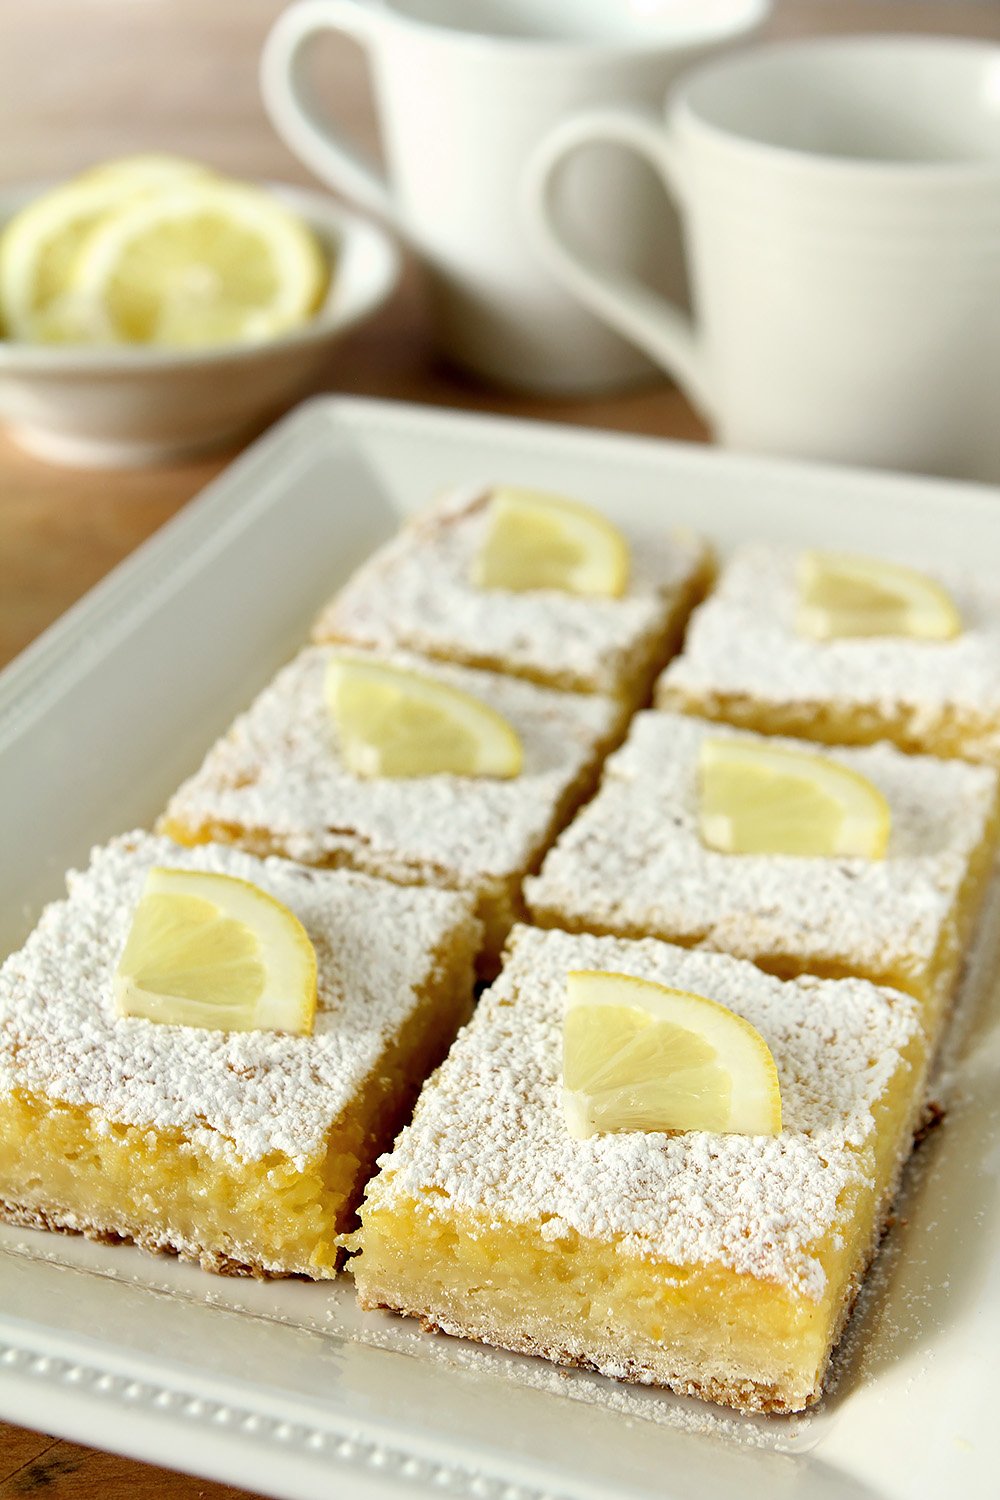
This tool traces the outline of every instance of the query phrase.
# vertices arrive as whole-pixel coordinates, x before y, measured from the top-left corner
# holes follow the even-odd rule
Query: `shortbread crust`
[[[739,549],[723,568],[714,593],[693,615],[682,655],[671,663],[656,685],[656,705],[724,720],[765,733],[794,735],[831,743],[861,744],[888,738],[904,749],[1000,765],[1000,585],[994,572],[964,570],[916,559],[913,564],[948,590],[963,621],[963,632],[952,640],[926,641],[887,637],[815,641],[796,633],[795,624],[797,550],[754,544]]]
[[[69,898],[48,906],[27,943],[0,968],[0,1215],[15,1220],[127,1240],[200,1260],[206,1268],[326,1277],[335,1273],[338,1233],[346,1227],[371,1163],[405,1113],[423,1078],[441,1057],[470,1008],[473,964],[480,934],[469,900],[454,892],[400,887],[347,871],[321,872],[208,844],[189,851],[147,834],[134,832],[94,852],[89,870],[68,876]],[[313,1036],[302,1037],[266,1032],[229,1033],[119,1018],[113,1007],[112,979],[148,869],[155,864],[220,872],[252,881],[289,906],[303,923],[317,951],[319,1000]]]
[[[834,977],[848,973],[909,991],[924,1002],[928,1031],[936,1036],[957,978],[962,956],[984,893],[1000,827],[1000,779],[992,768],[905,754],[888,744],[820,751],[869,779],[887,798],[893,823],[884,859],[722,854],[704,846],[698,831],[698,765],[701,743],[711,737],[759,740],[758,736],[685,715],[649,712],[635,716],[626,743],[607,761],[599,792],[560,837],[536,878],[525,883],[525,898],[533,919],[544,925],[630,936],[648,936],[730,952],[785,976],[808,972]],[[816,754],[816,747],[787,739],[775,743]]]
[[[485,700],[511,723],[524,744],[523,773],[511,780],[441,775],[416,778],[360,778],[347,770],[340,759],[324,689],[327,664],[334,648],[314,645],[295,658],[211,750],[201,768],[170,800],[161,829],[185,844],[207,839],[236,842],[258,854],[280,854],[309,865],[348,866],[398,882],[435,884],[473,892],[486,928],[487,948],[494,958],[520,908],[520,882],[594,783],[601,757],[621,735],[623,712],[618,701],[597,695],[565,694],[513,678],[423,660],[406,653],[370,653],[373,658],[420,671]]]
[[[628,588],[621,598],[580,597],[554,590],[513,591],[480,588],[471,583],[471,565],[488,527],[489,487],[477,486],[450,491],[409,521],[397,536],[372,556],[322,612],[313,631],[315,639],[412,650],[422,654],[528,678],[561,689],[614,694],[635,705],[646,700],[653,678],[678,647],[686,619],[710,581],[712,566],[708,545],[687,530],[670,528],[667,496],[662,525],[618,525],[630,547],[631,568]]]
[[[925,1054],[917,1004],[910,998],[854,979],[781,981],[726,955],[678,949],[651,939],[639,942],[517,927],[502,972],[420,1098],[415,1115],[367,1188],[361,1213],[360,1257],[351,1262],[362,1306],[393,1308],[450,1333],[753,1410],[798,1410],[817,1399],[828,1360],[878,1238],[921,1104]],[[578,968],[620,971],[710,996],[740,1013],[761,1031],[776,1057],[785,1126],[779,1137],[628,1133],[574,1141],[567,1132],[560,1103],[561,1034],[566,972]]]

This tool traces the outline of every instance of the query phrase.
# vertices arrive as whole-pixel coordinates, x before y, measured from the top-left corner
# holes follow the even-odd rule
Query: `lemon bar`
[[[486,929],[486,951],[495,957],[520,909],[520,883],[593,784],[601,757],[621,735],[622,705],[606,696],[558,693],[520,680],[417,659],[404,653],[371,653],[371,659],[419,671],[485,701],[506,719],[522,740],[523,772],[510,780],[442,774],[418,778],[358,777],[346,769],[323,691],[331,647],[309,647],[288,665],[209,753],[200,770],[170,799],[161,830],[183,844],[209,840],[236,842],[257,854],[280,854],[308,865],[353,867],[397,882],[432,884],[472,891]]]
[[[477,587],[471,580],[473,561],[488,529],[489,488],[454,490],[420,513],[369,560],[318,617],[314,638],[411,651],[526,678],[561,689],[613,694],[635,704],[646,700],[655,675],[677,648],[690,610],[704,593],[711,574],[711,559],[705,543],[687,531],[672,531],[664,523],[622,528],[630,552],[630,577],[625,593],[619,598],[584,597],[549,589],[520,592]]]
[[[532,919],[543,925],[632,937],[647,936],[729,952],[785,977],[806,972],[832,977],[851,974],[907,991],[923,1002],[928,1032],[935,1036],[955,987],[964,951],[987,884],[1000,824],[1000,780],[992,768],[905,754],[888,744],[828,749],[829,758],[860,773],[884,794],[892,824],[885,858],[727,854],[705,847],[699,833],[699,753],[706,737],[759,741],[761,737],[695,718],[652,711],[635,716],[625,745],[608,760],[600,790],[548,853],[538,877],[526,883],[525,894]],[[766,740],[801,750],[815,750],[799,742]]]
[[[457,893],[397,886],[349,872],[320,872],[214,845],[187,851],[148,834],[135,832],[95,851],[88,871],[68,876],[69,898],[49,905],[26,945],[0,968],[0,1216],[18,1224],[64,1230],[171,1252],[220,1272],[329,1278],[337,1267],[336,1235],[347,1227],[372,1162],[406,1114],[424,1077],[437,1063],[470,1010],[473,963],[480,932],[469,901]],[[249,881],[283,903],[302,921],[318,959],[318,1007],[312,1036],[296,1036],[268,1031],[228,1032],[120,1018],[113,1005],[113,977],[147,873],[153,865],[222,873]]]
[[[924,1043],[914,1000],[855,979],[780,981],[739,959],[662,944],[517,927],[502,972],[419,1099],[415,1115],[366,1189],[353,1268],[361,1304],[414,1315],[428,1328],[709,1399],[744,1410],[798,1411],[816,1400],[834,1347],[883,1227],[902,1164],[909,1152],[924,1081]],[[623,1133],[571,1138],[561,1108],[561,1041],[566,974],[580,969],[626,973],[708,997],[734,1010],[762,1033],[776,1063],[784,1111],[781,1135]]]
[[[656,705],[727,721],[768,734],[787,734],[829,743],[864,744],[887,738],[906,750],[1000,765],[1000,584],[995,577],[934,565],[922,569],[926,576],[947,589],[964,627],[952,640],[923,640],[887,636],[817,641],[798,634],[795,624],[799,554],[790,549],[753,545],[740,549],[723,568],[715,592],[693,615],[682,655],[671,662],[656,684]]]

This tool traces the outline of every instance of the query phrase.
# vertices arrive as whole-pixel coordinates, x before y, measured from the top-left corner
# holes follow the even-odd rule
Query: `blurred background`
[[[0,16],[0,183],[64,177],[96,161],[138,151],[169,151],[191,156],[234,175],[309,184],[314,180],[276,137],[265,117],[258,92],[257,63],[264,37],[282,7],[281,0],[1,0]],[[51,467],[22,452],[0,433],[0,664],[4,663],[207,482],[227,461],[226,454],[156,469],[102,472]],[[690,440],[704,439],[705,429],[678,391],[664,382],[600,399],[547,399],[497,392],[441,365],[434,357],[417,272],[408,264],[401,287],[378,317],[350,335],[331,361],[326,389],[554,419]],[[44,1493],[53,1500],[137,1492],[180,1500],[236,1493],[0,1424],[0,1498]],[[900,30],[1000,39],[1000,0],[777,0],[763,38]],[[318,48],[316,63],[338,116],[364,144],[377,145],[363,61],[356,47],[338,41]]]

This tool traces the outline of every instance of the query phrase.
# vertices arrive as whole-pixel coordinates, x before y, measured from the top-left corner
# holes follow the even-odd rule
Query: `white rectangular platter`
[[[696,1403],[448,1340],[355,1307],[349,1276],[332,1285],[228,1281],[128,1248],[0,1228],[0,1416],[50,1432],[293,1500],[347,1494],[368,1500],[435,1494],[471,1500],[723,1500],[834,1500],[917,1500],[923,1496],[995,1497],[1000,1483],[1000,1427],[993,1410],[1000,1377],[1000,995],[995,944],[987,933],[971,963],[947,1087],[949,1120],[919,1152],[899,1212],[838,1362],[837,1386],[816,1413],[797,1419],[739,1419]],[[1000,564],[1000,494],[957,484],[778,463],[644,439],[357,400],[325,398],[300,406],[0,677],[0,955],[16,945],[94,842],[151,819],[215,737],[304,637],[314,610],[405,514],[448,483],[501,479],[569,492],[620,516],[653,516],[705,530],[721,549],[750,536],[944,557],[982,567]]]

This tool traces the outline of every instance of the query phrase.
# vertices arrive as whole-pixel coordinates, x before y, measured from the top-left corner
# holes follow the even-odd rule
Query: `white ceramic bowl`
[[[399,276],[400,256],[393,243],[380,228],[321,194],[272,184],[265,184],[313,228],[335,263],[327,298],[310,322],[298,330],[257,345],[233,345],[197,351],[173,351],[124,346],[102,347],[37,346],[0,339],[0,420],[19,444],[48,461],[89,466],[125,466],[158,463],[218,447],[251,429],[307,390],[330,360],[332,348],[344,331],[375,311],[391,293]],[[51,183],[0,190],[0,225]]]

